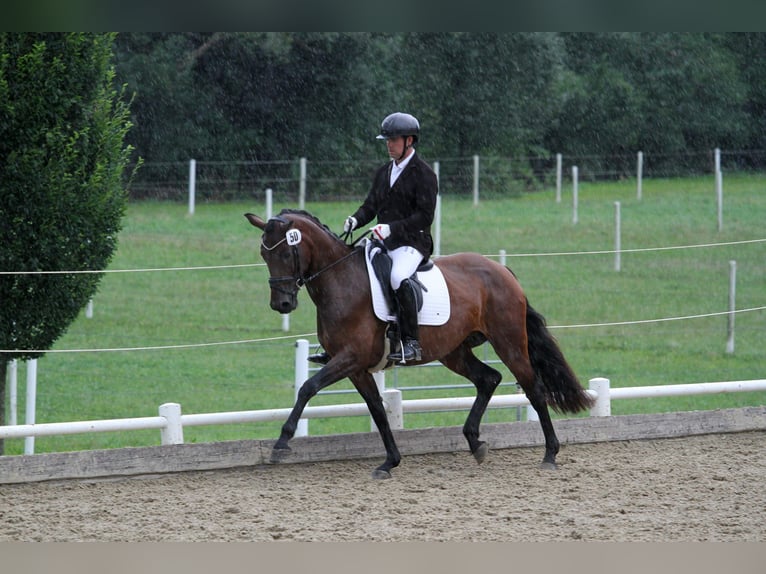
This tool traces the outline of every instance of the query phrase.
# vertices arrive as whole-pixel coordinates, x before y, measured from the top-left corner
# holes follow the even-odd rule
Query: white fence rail
[[[179,403],[167,403],[159,406],[159,416],[153,417],[17,425],[0,427],[0,438],[17,438],[87,433],[157,429],[161,431],[161,444],[183,444],[183,427],[188,426],[221,425],[284,420],[290,412],[289,408],[234,412],[182,415]],[[590,379],[589,393],[596,398],[596,404],[591,411],[591,416],[609,416],[611,412],[611,400],[676,395],[691,395],[717,393],[766,391],[766,379],[743,381],[719,382],[644,387],[610,388],[610,380],[602,378]],[[473,403],[474,397],[401,400],[401,390],[391,389],[383,391],[384,404],[393,428],[403,428],[403,414],[451,410],[468,410]],[[364,403],[307,407],[302,415],[306,418],[320,418],[367,415],[369,411]],[[494,396],[489,405],[494,408],[511,407],[529,404],[525,396],[518,394]]]

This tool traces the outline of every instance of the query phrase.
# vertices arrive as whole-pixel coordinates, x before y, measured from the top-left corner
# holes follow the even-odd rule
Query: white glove
[[[391,235],[390,224],[378,224],[372,228],[372,231],[375,236],[376,237],[381,240],[384,240]]]
[[[357,220],[354,216],[350,216],[346,218],[346,219],[343,226],[343,230],[348,233],[352,231],[356,228],[357,224]]]

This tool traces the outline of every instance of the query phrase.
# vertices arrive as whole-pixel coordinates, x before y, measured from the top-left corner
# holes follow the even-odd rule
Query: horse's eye
[[[287,250],[283,250],[280,254],[280,256],[281,260],[286,262],[290,260],[291,256],[291,252]]]

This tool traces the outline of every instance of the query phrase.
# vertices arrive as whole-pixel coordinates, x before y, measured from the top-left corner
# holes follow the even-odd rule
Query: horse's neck
[[[332,301],[336,302],[340,299],[356,298],[369,291],[369,283],[363,255],[359,249],[349,249],[342,243],[330,241],[314,245],[312,261],[310,268],[311,275],[317,274],[315,278],[306,285],[310,296],[318,308],[324,307]]]
[[[323,234],[317,236],[314,240],[312,248],[311,261],[311,273],[322,273],[322,270],[327,268],[350,253],[349,248],[343,243]]]

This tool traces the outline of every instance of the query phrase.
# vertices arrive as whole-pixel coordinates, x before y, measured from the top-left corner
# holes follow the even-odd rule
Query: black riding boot
[[[326,365],[331,359],[330,355],[325,352],[319,352],[319,353],[308,355],[308,361],[323,365]]]
[[[418,339],[417,301],[414,287],[408,278],[401,283],[399,289],[395,292],[397,303],[397,319],[402,343],[401,348],[388,356],[388,360],[395,362],[420,361],[422,351]]]

